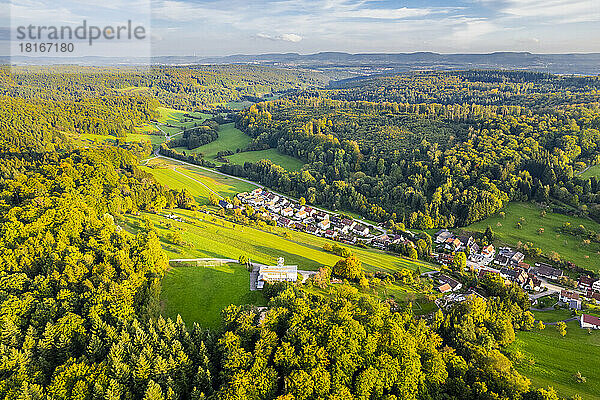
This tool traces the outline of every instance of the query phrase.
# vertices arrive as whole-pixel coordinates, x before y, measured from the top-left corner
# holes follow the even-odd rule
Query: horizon
[[[303,55],[331,52],[355,54],[390,54],[428,52],[442,54],[486,54],[498,52],[528,52],[534,54],[587,54],[600,52],[600,42],[594,39],[600,35],[600,3],[592,0],[500,0],[437,0],[425,2],[414,0],[266,0],[233,0],[227,3],[217,0],[138,0],[127,2],[123,0],[93,1],[83,5],[73,0],[35,0],[23,3],[0,0],[11,7],[0,10],[1,42],[10,38],[15,26],[30,24],[76,24],[87,19],[116,22],[123,18],[146,20],[152,28],[149,37],[150,54],[161,57],[172,56],[222,57],[234,55],[297,53]],[[131,46],[121,51],[113,46],[106,54],[132,55]]]

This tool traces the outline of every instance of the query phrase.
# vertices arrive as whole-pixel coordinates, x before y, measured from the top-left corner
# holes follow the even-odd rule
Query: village
[[[563,271],[543,262],[536,262],[533,266],[525,262],[525,254],[510,247],[501,247],[497,249],[491,244],[480,247],[471,235],[463,236],[458,236],[446,229],[442,229],[435,234],[435,241],[438,252],[434,255],[440,264],[447,266],[451,264],[457,252],[464,252],[467,256],[466,270],[475,271],[480,279],[488,274],[496,274],[505,280],[505,284],[515,283],[528,292],[533,304],[541,297],[557,294],[557,304],[578,312],[582,310],[584,301],[599,305],[600,301],[600,279],[593,278],[588,275],[580,275],[573,288],[568,288],[560,281],[566,277]],[[435,301],[438,307],[445,308],[452,304],[464,301],[471,296],[484,297],[470,287],[465,293],[461,283],[447,275],[439,273],[436,277],[438,284],[436,290],[441,293],[449,293]],[[581,328],[590,329],[600,329],[600,318],[586,314],[580,314],[579,319]]]
[[[458,235],[447,229],[440,229],[433,237],[435,251],[431,255],[434,260],[443,267],[448,267],[453,263],[455,255],[462,252],[467,258],[465,270],[474,271],[480,279],[487,274],[498,274],[507,284],[515,283],[525,290],[534,304],[541,297],[557,294],[557,303],[567,308],[580,311],[584,301],[600,304],[600,281],[585,275],[580,276],[575,288],[567,288],[560,282],[565,275],[563,271],[544,262],[537,262],[532,265],[525,262],[525,253],[507,246],[496,249],[493,244],[478,245],[472,235]],[[321,210],[264,189],[259,188],[249,192],[239,193],[236,197],[240,204],[259,209],[279,226],[334,240],[351,245],[363,244],[382,250],[389,250],[392,245],[402,244],[414,247],[415,234],[406,230],[403,235],[386,232],[382,227],[359,222],[346,216],[338,215]],[[435,290],[443,295],[435,300],[438,307],[445,308],[474,296],[486,298],[474,288],[464,288],[461,282],[445,273],[435,272],[426,275],[437,283]],[[279,281],[296,282],[296,267],[291,265],[290,270],[280,262],[276,267],[263,267],[253,276],[257,290],[261,289],[266,281]],[[592,315],[582,314],[580,318],[581,328],[600,329],[600,319]],[[242,208],[221,199],[218,206],[225,209]]]
[[[241,202],[255,208],[263,208],[271,219],[276,222],[278,226],[336,240],[346,244],[369,243],[376,237],[372,232],[377,232],[375,227],[360,223],[353,219],[332,214],[309,206],[277,194],[258,188],[251,192],[240,193],[236,196]],[[224,208],[234,208],[234,205],[222,200],[218,204]]]

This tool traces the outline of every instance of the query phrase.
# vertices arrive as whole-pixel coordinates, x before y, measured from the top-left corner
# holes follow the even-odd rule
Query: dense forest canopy
[[[63,100],[77,100],[128,94],[139,94],[159,99],[162,105],[188,111],[208,109],[218,104],[231,102],[310,87],[323,86],[329,81],[324,74],[298,70],[269,68],[260,66],[225,65],[220,66],[168,67],[153,67],[149,71],[132,69],[107,69],[92,67],[63,67],[59,72],[43,67],[28,67],[8,69],[0,69],[0,95],[7,95],[12,97]]]

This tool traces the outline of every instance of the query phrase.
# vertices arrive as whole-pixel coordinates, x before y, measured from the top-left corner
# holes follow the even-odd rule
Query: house
[[[600,293],[591,291],[592,290],[588,290],[585,297],[590,301],[592,301],[597,304],[600,304]]]
[[[337,240],[338,240],[344,243],[349,244],[355,244],[356,242],[356,237],[349,235],[343,234],[339,234]]]
[[[514,253],[510,259],[511,264],[515,266],[524,261],[525,255],[522,253],[517,251],[517,252]]]
[[[563,276],[563,271],[554,268],[547,264],[543,263],[535,263],[536,269],[535,273],[539,277],[545,278],[547,279],[556,280]]]
[[[293,215],[293,209],[290,207],[286,207],[288,208],[283,209],[281,213],[284,217],[292,217]]]
[[[495,254],[495,250],[493,245],[491,244],[488,245],[483,247],[482,246],[481,253],[482,255],[487,258],[493,258]]]
[[[484,269],[480,269],[478,275],[478,279],[481,279],[488,274],[498,274],[495,272],[490,270]]]
[[[305,231],[308,233],[313,234],[317,234],[319,229],[316,226],[312,225],[306,225]]]
[[[597,279],[591,277],[586,275],[581,275],[578,280],[578,288],[585,291],[592,289],[593,284],[595,283]]]
[[[330,226],[330,224],[329,220],[325,219],[322,220],[322,221],[317,224],[318,228],[322,230],[329,230]]]
[[[365,226],[360,224],[356,224],[353,229],[353,232],[358,235],[363,236],[367,236],[369,233],[369,228]]]
[[[440,264],[448,265],[452,263],[454,259],[454,255],[452,254],[439,253],[437,258],[438,262],[442,263]]]
[[[316,220],[321,221],[324,219],[329,219],[329,215],[321,211],[315,211],[312,216],[316,218]]]
[[[581,299],[578,293],[570,292],[572,291],[563,290],[560,292],[559,299],[560,301],[566,304],[572,309],[580,310],[581,308]]]
[[[296,265],[288,266],[284,266],[284,258],[279,258],[276,266],[261,266],[258,273],[256,288],[260,290],[263,289],[265,283],[278,282],[296,282],[298,277],[297,267]]]
[[[474,242],[469,248],[470,250],[470,255],[479,254],[480,252],[480,248],[478,244]]]
[[[501,265],[499,266],[507,267],[510,261],[510,258],[505,255],[501,254],[498,254],[494,260],[494,264]]]
[[[454,235],[449,231],[446,229],[442,229],[436,233],[435,243],[440,244],[445,243],[448,239],[453,238]]]
[[[380,236],[375,238],[371,241],[371,245],[376,248],[383,249],[387,248],[391,242],[391,241],[390,237],[386,234],[384,234]]]
[[[437,287],[436,289],[441,293],[446,293],[452,291],[452,290],[451,286],[447,283],[443,283],[443,284]]]
[[[324,236],[327,238],[333,239],[334,238],[337,236],[337,232],[333,230],[329,229],[327,231],[326,229]]]
[[[295,217],[302,220],[308,217],[308,214],[303,210],[298,210],[300,211],[296,212]]]
[[[225,209],[229,209],[233,208],[233,206],[232,204],[227,202],[228,201],[221,200],[220,199],[218,203],[220,207]]]
[[[446,275],[441,275],[437,278],[440,283],[444,283],[448,284],[451,288],[451,291],[456,291],[461,289],[462,288],[462,284],[456,280]]]
[[[582,314],[580,318],[580,327],[584,329],[600,329],[600,318],[593,316],[585,314]]]
[[[457,238],[461,242],[460,247],[463,249],[465,249],[472,246],[476,243],[475,242],[472,236],[468,235],[463,235]]]
[[[290,220],[289,219],[285,217],[282,217],[277,220],[277,225],[283,227],[287,227],[290,222]]]
[[[523,289],[537,292],[541,290],[541,282],[536,276],[532,275],[531,274],[523,286]]]
[[[458,250],[459,249],[461,245],[461,241],[457,238],[448,238],[445,243],[445,249],[453,252]]]
[[[530,264],[523,262],[519,262],[518,264],[518,268],[522,269],[523,271],[528,272],[530,269]]]
[[[313,216],[315,212],[315,210],[313,208],[306,206],[303,209],[303,211],[305,211],[308,217],[309,216]]]
[[[500,276],[506,280],[517,283],[517,284],[522,285],[527,281],[528,275],[522,270],[518,269],[514,269],[502,268],[500,271]]]

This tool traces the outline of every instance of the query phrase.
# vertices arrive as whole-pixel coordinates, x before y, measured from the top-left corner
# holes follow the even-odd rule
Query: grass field
[[[596,177],[600,177],[600,165],[597,165],[593,166],[588,169],[579,176],[582,178],[590,178],[594,176]]]
[[[180,120],[186,112],[185,111],[177,110],[169,108],[162,107],[158,107],[157,110],[159,114],[158,122],[163,123],[175,123],[173,124],[179,123]]]
[[[218,139],[212,142],[192,150],[183,147],[175,148],[178,152],[195,153],[203,153],[205,158],[218,164],[221,164],[215,160],[218,152],[229,150],[235,152],[239,149],[243,149],[250,143],[252,139],[234,126],[234,122],[220,126]],[[295,171],[301,169],[303,163],[297,159],[280,153],[275,149],[267,149],[269,150],[238,153],[226,158],[232,163],[241,165],[245,162],[255,162],[264,159],[269,159],[275,163],[290,171]]]
[[[275,263],[278,257],[285,257],[286,263],[298,265],[300,269],[315,270],[324,265],[332,266],[341,258],[322,249],[325,243],[334,244],[330,240],[305,233],[292,231],[277,227],[268,227],[272,232],[267,232],[253,227],[238,225],[214,216],[202,213],[182,210],[174,210],[175,214],[185,217],[187,221],[177,222],[155,214],[146,214],[156,226],[164,248],[169,258],[225,258],[238,259],[241,254],[256,262],[266,264]],[[361,261],[366,272],[383,271],[391,272],[406,268],[415,270],[418,265],[423,273],[434,268],[426,262],[410,260],[374,249],[364,249],[347,245]],[[180,246],[169,243],[166,239],[166,233],[175,230],[179,231],[187,245]],[[130,231],[136,231],[135,226],[144,226],[141,217],[127,216],[124,227]]]
[[[268,149],[268,150],[244,152],[235,154],[226,158],[233,164],[238,164],[242,165],[246,162],[256,162],[266,158],[272,161],[272,162],[281,166],[288,171],[296,171],[301,169],[304,164],[301,160],[287,155],[281,154],[277,149]]]
[[[249,287],[249,274],[245,268],[237,264],[227,264],[222,266],[208,267],[175,267],[170,269],[163,280],[161,299],[162,314],[166,317],[176,318],[177,314],[181,315],[184,321],[190,326],[194,322],[199,323],[202,327],[215,329],[220,327],[220,311],[231,304],[241,305],[246,304],[254,304],[260,306],[266,304],[261,292],[250,292]]]
[[[540,216],[541,209],[530,203],[511,203],[503,209],[506,215],[504,219],[497,215],[471,225],[464,229],[471,231],[484,231],[489,224],[492,228],[498,239],[503,242],[515,246],[519,241],[523,243],[530,242],[547,254],[551,251],[556,251],[562,259],[573,262],[577,265],[595,271],[600,271],[600,244],[594,243],[585,246],[582,242],[582,238],[567,234],[561,234],[556,230],[566,222],[570,222],[574,226],[583,225],[587,228],[600,232],[600,224],[587,219],[548,212],[544,218]],[[517,223],[521,217],[526,218],[521,229],[517,229]],[[538,234],[538,228],[544,228],[544,233]]]
[[[568,397],[577,393],[584,399],[600,399],[600,369],[597,362],[600,357],[600,332],[593,332],[589,335],[587,330],[580,329],[577,320],[567,323],[567,333],[566,337],[561,337],[554,326],[548,326],[542,331],[536,330],[529,332],[518,332],[516,341],[509,347],[510,351],[519,350],[529,357],[533,357],[535,362],[532,366],[525,362],[518,365],[517,369],[528,377],[536,387],[544,387],[553,386],[560,396]],[[572,377],[579,370],[587,379],[587,383],[576,383]],[[549,315],[546,319],[556,319],[556,315]],[[535,315],[540,317],[539,313]]]
[[[188,150],[185,148],[176,148],[177,151],[181,152],[185,151],[187,153],[203,153],[206,158],[213,161],[219,151],[231,150],[235,152],[238,149],[242,149],[250,143],[251,138],[236,128],[235,128],[234,123],[230,123],[221,125],[218,132],[219,136],[217,140],[192,150]]]
[[[175,161],[158,158],[150,161],[147,166],[140,166],[141,169],[152,174],[158,182],[165,185],[171,189],[187,189],[200,205],[208,204],[208,198],[211,192],[215,193],[223,197],[234,197],[237,193],[250,191],[258,187],[257,186],[229,177],[195,167],[184,165]]]

